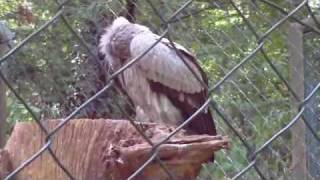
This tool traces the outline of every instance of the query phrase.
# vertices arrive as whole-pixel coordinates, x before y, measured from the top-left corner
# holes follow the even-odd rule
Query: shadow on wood
[[[53,137],[52,150],[60,161],[77,180],[86,180],[90,179],[99,180],[113,179],[117,180],[126,179],[146,161],[150,156],[150,152],[152,148],[142,137],[129,121],[121,120],[98,120],[78,119],[68,123],[59,131]],[[159,157],[173,174],[179,179],[195,179],[201,169],[201,164],[210,160],[213,152],[229,146],[227,138],[220,136],[194,135],[186,135],[184,131],[181,131],[167,142],[159,147]],[[16,168],[40,149],[45,142],[45,135],[34,122],[17,123],[12,134],[4,149],[0,151],[0,179]],[[21,171],[15,178],[17,180],[38,180],[69,179],[66,175],[59,167],[47,151]],[[173,128],[156,124],[145,123],[139,125],[150,139],[153,143],[157,143],[167,136]],[[169,179],[155,160],[139,174],[135,179]],[[49,120],[43,122],[48,130],[51,130],[59,124],[60,120]]]

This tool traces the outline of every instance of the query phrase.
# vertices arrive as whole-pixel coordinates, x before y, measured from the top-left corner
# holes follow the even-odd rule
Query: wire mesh
[[[35,120],[46,136],[46,142],[39,151],[16,168],[6,179],[10,179],[47,151],[71,180],[76,178],[64,166],[51,149],[53,138],[63,126],[76,117],[126,117],[134,126],[132,107],[126,103],[127,99],[118,94],[116,98],[123,98],[123,101],[114,100],[112,94],[116,93],[113,80],[126,69],[138,61],[164,38],[168,38],[171,44],[174,39],[189,48],[197,54],[210,79],[210,96],[202,106],[164,139],[155,145],[140,130],[139,132],[153,147],[152,153],[147,161],[128,178],[133,179],[155,159],[171,179],[176,179],[158,157],[158,148],[194,119],[202,111],[208,106],[215,110],[215,121],[220,133],[229,135],[233,146],[230,151],[221,151],[214,164],[204,166],[200,177],[211,179],[218,177],[236,179],[284,179],[289,177],[292,160],[292,138],[297,135],[290,131],[295,124],[300,121],[304,123],[308,130],[308,138],[313,148],[309,149],[313,163],[311,169],[319,167],[319,152],[314,144],[320,143],[319,132],[319,122],[310,121],[310,113],[319,117],[319,112],[312,111],[315,106],[319,107],[319,96],[320,82],[315,81],[303,99],[289,83],[289,72],[288,49],[283,45],[287,39],[285,24],[296,23],[308,30],[304,33],[312,33],[312,36],[304,36],[304,49],[312,61],[305,61],[306,67],[319,66],[319,20],[312,9],[318,5],[315,1],[301,0],[295,7],[287,0],[276,3],[267,0],[245,1],[209,1],[199,2],[191,0],[185,1],[137,1],[136,7],[139,21],[161,35],[158,41],[145,51],[115,72],[111,72],[103,66],[96,54],[96,39],[80,27],[82,17],[72,17],[79,7],[90,12],[94,9],[100,13],[102,8],[117,16],[126,4],[122,1],[105,1],[87,2],[67,0],[63,2],[51,2],[50,6],[55,9],[53,14],[46,9],[36,9],[47,13],[46,19],[41,21],[41,25],[36,24],[30,35],[23,34],[17,39],[18,43],[0,59],[1,72],[5,63],[10,72],[0,73],[0,77],[9,88],[11,96],[17,98],[11,103],[26,110],[31,119]],[[61,117],[65,118],[50,132],[43,125],[41,119]],[[312,72],[315,77],[320,74],[320,70],[311,67],[308,72]],[[109,110],[104,113],[93,111],[94,107]],[[309,178],[317,179],[320,175],[313,172]],[[311,25],[305,22],[307,17],[316,25]],[[104,77],[98,73],[91,76],[87,74],[103,71]],[[292,102],[291,97],[300,103],[297,107]],[[274,49],[275,44],[281,44],[282,49]],[[38,70],[42,65],[46,64],[46,70]],[[58,68],[62,75],[54,76]],[[95,20],[95,27],[103,23]],[[86,30],[97,32],[99,28]],[[43,49],[37,49],[39,41]],[[64,45],[67,40],[72,47]],[[33,86],[33,93],[30,92],[29,86]],[[39,83],[51,79],[50,83]],[[55,57],[48,55],[49,50]],[[301,74],[300,79],[304,78],[305,74]],[[116,108],[109,105],[117,104]],[[76,74],[81,71],[86,73]],[[66,66],[65,70],[60,68]]]

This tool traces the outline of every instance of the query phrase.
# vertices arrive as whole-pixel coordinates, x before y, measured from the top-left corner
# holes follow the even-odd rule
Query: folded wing
[[[147,79],[152,90],[160,94],[166,95],[175,106],[182,113],[184,120],[190,117],[208,98],[208,93],[207,89],[203,84],[208,84],[207,78],[194,56],[180,45],[175,43],[178,53],[166,38],[162,40],[136,63],[136,68],[143,72]],[[216,130],[210,111],[207,109],[201,113],[186,127],[189,129],[198,134],[207,134],[216,135]],[[130,49],[131,57],[137,57],[155,43],[160,37],[151,33],[141,33],[133,38],[130,45]],[[199,77],[195,78],[194,72]],[[188,66],[184,64],[188,62]]]

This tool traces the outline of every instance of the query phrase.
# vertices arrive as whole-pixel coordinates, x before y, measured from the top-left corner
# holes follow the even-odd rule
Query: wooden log
[[[150,156],[150,152],[152,148],[143,138],[135,128],[126,120],[101,120],[77,119],[68,123],[59,131],[53,137],[52,150],[59,160],[74,177],[78,180],[86,180],[91,179],[98,180],[113,179],[117,180],[126,179],[140,167]],[[173,174],[179,179],[195,179],[201,169],[201,164],[208,161],[212,156],[213,152],[223,148],[228,148],[228,138],[220,136],[196,135],[186,135],[183,130],[173,137],[159,148],[159,157]],[[40,149],[45,143],[45,135],[34,122],[21,122],[16,125],[12,134],[5,147],[4,153],[11,159],[2,164],[0,152],[0,178],[2,179],[4,175],[16,168]],[[17,180],[40,180],[69,179],[63,171],[56,163],[47,151],[21,171],[15,178]],[[172,127],[163,126],[157,124],[145,123],[138,126],[143,128],[144,132],[153,143],[157,143],[172,131]],[[147,166],[135,179],[147,180],[150,179],[169,179],[156,161]],[[61,122],[60,120],[49,120],[44,122],[46,129],[51,130]]]
[[[4,177],[6,177],[10,172],[11,169],[12,171],[12,167],[8,151],[6,150],[0,150],[0,179],[4,179]]]

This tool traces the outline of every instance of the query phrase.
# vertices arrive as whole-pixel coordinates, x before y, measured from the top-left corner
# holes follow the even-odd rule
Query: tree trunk
[[[4,146],[6,138],[6,120],[7,116],[6,107],[6,88],[4,84],[0,78],[0,148],[2,148]]]
[[[4,146],[6,138],[6,120],[7,116],[6,105],[6,87],[2,80],[0,78],[0,148],[2,148]],[[5,24],[0,22],[0,57],[2,57],[9,49],[9,44],[13,35],[13,33],[7,28]],[[4,63],[0,64],[1,70],[5,69],[3,67],[4,65],[2,64]]]

